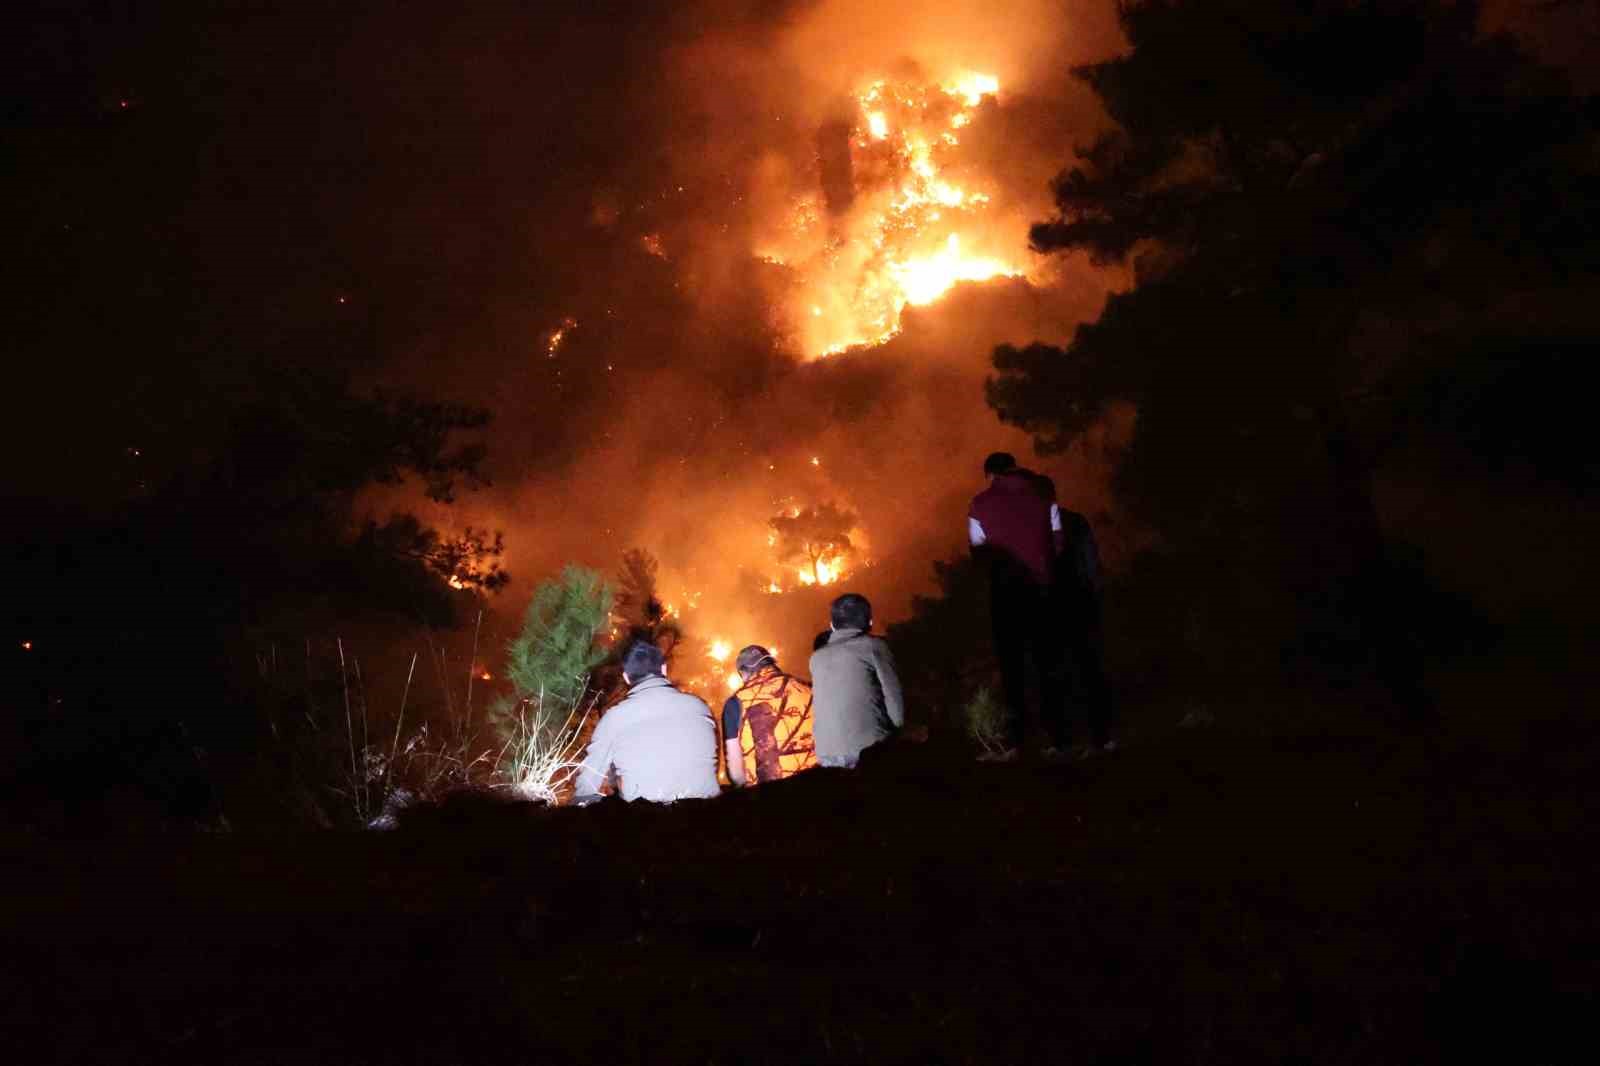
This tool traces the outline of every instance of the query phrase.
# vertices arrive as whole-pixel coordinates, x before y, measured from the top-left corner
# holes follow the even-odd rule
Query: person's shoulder
[[[709,706],[705,700],[691,692],[672,686],[668,691],[672,694],[676,701],[685,706],[693,705],[709,712]]]

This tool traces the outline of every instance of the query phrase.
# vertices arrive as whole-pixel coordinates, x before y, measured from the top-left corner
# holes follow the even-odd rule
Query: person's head
[[[735,667],[741,678],[748,681],[768,667],[777,668],[776,660],[769,650],[759,645],[748,645],[738,653],[735,662]]]
[[[855,593],[846,593],[833,600],[830,609],[830,618],[832,630],[853,629],[864,631],[870,629],[872,617],[871,606],[866,597]]]
[[[636,640],[626,651],[622,659],[622,669],[625,682],[631,686],[648,677],[655,676],[664,676],[665,655],[660,648],[650,641]]]
[[[983,465],[983,470],[986,477],[991,479],[996,476],[1012,472],[1017,469],[1017,463],[1013,454],[1006,452],[994,452],[987,456]]]

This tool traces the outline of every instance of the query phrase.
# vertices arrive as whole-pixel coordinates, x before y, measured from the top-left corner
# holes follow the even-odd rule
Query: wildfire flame
[[[902,289],[907,303],[922,307],[933,302],[959,281],[981,281],[1012,273],[1008,265],[997,259],[962,256],[958,235],[951,233],[948,238],[945,250],[933,257],[892,265],[891,269]]]
[[[999,92],[998,78],[984,73],[961,72],[933,86],[877,79],[859,90],[849,144],[850,168],[855,200],[846,218],[831,217],[821,195],[804,195],[796,200],[758,257],[791,268],[796,279],[789,315],[802,347],[814,357],[858,346],[884,343],[899,332],[903,308],[931,304],[957,283],[1023,275],[1024,269],[1015,261],[974,251],[983,247],[990,193],[956,172],[961,130],[973,123],[976,109]]]
[[[843,576],[844,570],[843,561],[838,559],[821,559],[813,566],[809,565],[798,567],[796,573],[799,584],[806,586],[833,584]]]

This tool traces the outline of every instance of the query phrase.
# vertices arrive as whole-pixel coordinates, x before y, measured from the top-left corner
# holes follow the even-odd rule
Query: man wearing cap
[[[742,684],[724,703],[722,714],[723,737],[730,778],[735,784],[747,787],[785,778],[817,766],[813,733],[811,685],[781,670],[772,654],[760,645],[749,645],[739,652],[735,664]]]
[[[628,695],[605,713],[596,727],[578,775],[577,794],[581,801],[599,794],[608,783],[623,799],[668,802],[691,798],[708,798],[721,794],[717,776],[716,727],[708,706],[701,699],[675,688],[665,676],[664,654],[655,644],[640,639],[629,647],[622,660],[623,676],[630,689]]]

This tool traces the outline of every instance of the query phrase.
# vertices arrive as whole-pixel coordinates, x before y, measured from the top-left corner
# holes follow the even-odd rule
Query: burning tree
[[[803,583],[829,584],[839,576],[845,560],[854,549],[849,535],[859,521],[856,514],[830,502],[813,507],[781,514],[769,520],[770,540],[779,561],[785,563],[803,559],[799,577]]]
[[[634,548],[623,553],[619,573],[616,606],[629,628],[629,638],[645,640],[660,646],[669,659],[684,637],[683,629],[669,614],[659,595],[659,562],[649,550]]]
[[[932,303],[958,283],[1024,275],[1027,261],[1013,253],[1016,238],[990,200],[1002,191],[991,182],[974,182],[971,148],[962,144],[972,124],[992,114],[1001,85],[995,76],[971,71],[952,71],[937,81],[877,76],[856,88],[852,111],[818,131],[822,188],[799,191],[782,214],[765,222],[755,248],[760,259],[789,268],[796,282],[789,301],[790,324],[804,352],[813,357],[886,341],[899,332],[903,309]]]

